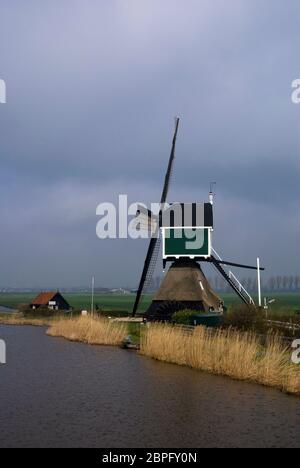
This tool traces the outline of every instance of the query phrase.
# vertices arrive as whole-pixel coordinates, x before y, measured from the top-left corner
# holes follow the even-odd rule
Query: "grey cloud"
[[[103,284],[119,284],[126,276],[134,285],[142,262],[146,242],[116,241],[104,245],[95,238],[95,208],[97,203],[116,199],[118,193],[128,193],[133,201],[158,201],[170,146],[174,114],[181,117],[176,163],[170,199],[191,201],[205,198],[209,180],[216,180],[222,213],[216,205],[219,220],[216,236],[224,250],[238,259],[264,249],[272,271],[297,270],[294,254],[299,233],[299,142],[300,107],[291,104],[291,82],[299,76],[300,9],[298,1],[225,0],[177,1],[101,1],[57,0],[41,3],[36,0],[26,2],[2,0],[0,8],[0,75],[7,83],[7,104],[0,107],[0,207],[3,226],[0,236],[6,270],[0,273],[0,283],[31,284],[43,277],[46,283],[83,284],[92,270],[98,273]],[[232,246],[225,233],[233,229],[230,222],[233,212],[239,213],[243,233]],[[281,238],[287,238],[288,251],[278,252]],[[54,259],[56,252],[62,260],[62,269],[57,269]],[[40,265],[39,258],[44,258],[45,268]],[[123,265],[130,265],[130,275]]]

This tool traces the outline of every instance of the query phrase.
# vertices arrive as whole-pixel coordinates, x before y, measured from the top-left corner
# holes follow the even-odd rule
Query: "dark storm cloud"
[[[238,258],[264,253],[273,271],[296,272],[299,266],[293,256],[299,231],[299,137],[300,107],[291,103],[291,83],[299,74],[300,16],[299,2],[276,0],[155,1],[68,1],[6,1],[0,3],[0,75],[7,83],[7,104],[0,106],[0,181],[2,229],[1,242],[6,269],[0,275],[0,284],[28,285],[36,283],[84,284],[93,270],[105,285],[126,281],[135,282],[143,256],[144,242],[115,241],[102,244],[95,236],[95,209],[98,202],[115,200],[118,193],[128,193],[132,200],[157,201],[168,156],[174,114],[182,117],[171,198],[181,200],[201,200],[205,197],[210,179],[218,182],[218,198],[222,211],[219,215],[219,230],[230,230],[236,211],[243,227],[251,220],[245,233],[235,238],[234,245],[216,232],[221,247]],[[278,254],[280,239],[287,239],[288,248]],[[61,257],[61,268],[56,267],[55,256]],[[40,266],[40,257],[45,261],[46,268]],[[130,276],[124,265],[130,265]]]

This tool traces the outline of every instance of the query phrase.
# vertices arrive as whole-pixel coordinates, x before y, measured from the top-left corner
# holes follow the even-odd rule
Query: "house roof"
[[[57,292],[42,292],[33,300],[31,304],[34,305],[48,305],[49,301],[50,301],[56,296]]]

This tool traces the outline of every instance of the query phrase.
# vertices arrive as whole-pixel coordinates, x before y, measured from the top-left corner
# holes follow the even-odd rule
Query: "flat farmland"
[[[135,298],[135,294],[95,294],[94,302],[101,310],[108,311],[131,312]],[[270,306],[270,313],[279,314],[291,315],[300,310],[300,293],[271,293],[267,296],[271,299],[274,298],[276,302]],[[37,294],[27,293],[0,293],[0,306],[17,308],[19,304],[30,303]],[[89,309],[91,305],[91,295],[88,293],[63,293],[63,295],[74,309]],[[227,307],[229,307],[240,302],[239,298],[232,294],[226,293],[221,295]],[[151,301],[153,296],[147,293],[143,298],[140,308],[141,312],[147,308]]]
[[[94,302],[100,309],[105,310],[125,311],[129,311],[132,309],[135,297],[135,294],[94,294]],[[0,293],[0,306],[13,308],[17,308],[21,304],[28,304],[35,298],[37,294],[27,293]],[[87,293],[62,293],[62,294],[74,309],[90,309],[91,305],[91,294]],[[145,310],[152,300],[152,295],[144,295],[140,310]]]

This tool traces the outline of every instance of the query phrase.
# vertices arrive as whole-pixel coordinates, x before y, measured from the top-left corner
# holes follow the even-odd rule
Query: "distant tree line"
[[[275,292],[300,292],[300,275],[279,275],[270,277],[266,280],[262,278],[262,287],[264,291]],[[208,280],[211,285],[215,291],[224,292],[231,292],[232,290],[226,281],[220,276],[213,277],[209,277]],[[247,291],[252,292],[257,292],[257,278],[254,276],[250,277],[243,277],[242,279],[238,278]],[[148,288],[147,287],[148,291],[155,291],[159,288],[163,278],[159,276],[154,276]]]
[[[276,275],[278,276],[273,276],[266,280],[262,279],[262,287],[264,291],[275,292],[300,292],[300,275]],[[227,282],[221,277],[216,276],[215,278],[210,278],[208,279],[210,283],[216,291],[228,292],[232,290],[231,289]],[[251,277],[245,278],[245,277],[239,280],[248,292],[253,292],[257,291],[257,277]]]

